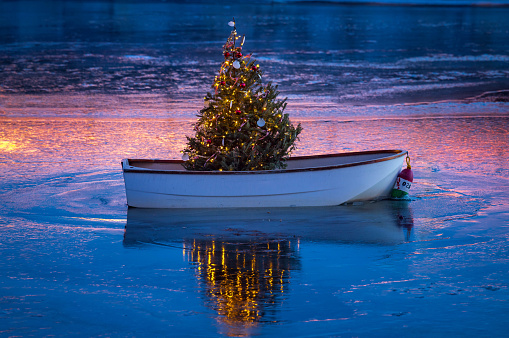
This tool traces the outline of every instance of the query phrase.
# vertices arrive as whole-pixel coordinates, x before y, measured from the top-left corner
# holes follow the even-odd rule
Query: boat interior
[[[381,151],[372,151],[352,153],[332,154],[295,157],[290,158],[287,162],[287,170],[294,170],[340,166],[361,163],[369,161],[384,161],[396,157],[403,156],[407,152],[400,150],[383,150]],[[178,160],[139,159],[128,159],[123,161],[123,166],[124,170],[140,170],[177,171],[182,171],[186,169],[182,165],[184,161]]]

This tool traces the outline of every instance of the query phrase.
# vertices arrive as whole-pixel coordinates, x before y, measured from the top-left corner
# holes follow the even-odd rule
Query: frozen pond
[[[321,5],[223,5],[155,3],[77,2],[19,2],[0,2],[0,332],[2,336],[265,336],[501,336],[507,335],[509,288],[509,153],[509,105],[503,91],[509,88],[508,8],[444,7],[392,7]],[[409,149],[415,178],[409,202],[387,201],[335,207],[290,209],[176,210],[127,210],[120,163],[121,158],[179,158],[192,124],[221,61],[221,47],[230,31],[226,23],[235,15],[239,32],[246,35],[245,49],[254,52],[267,78],[279,84],[281,95],[289,97],[288,113],[304,127],[296,154],[301,155],[377,149]],[[489,91],[498,92],[473,100],[464,100]]]

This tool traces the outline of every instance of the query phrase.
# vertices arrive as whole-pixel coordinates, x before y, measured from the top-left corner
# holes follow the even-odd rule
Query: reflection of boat
[[[183,248],[185,258],[194,266],[195,276],[205,297],[205,305],[217,313],[217,322],[221,334],[227,336],[255,336],[259,323],[264,321],[277,322],[279,309],[290,291],[292,272],[301,269],[299,246],[308,241],[389,244],[403,243],[413,224],[411,212],[408,201],[389,201],[333,207],[293,208],[243,208],[221,209],[147,209],[129,208],[124,239],[124,246],[135,246],[147,244]]]
[[[139,243],[170,242],[186,240],[216,240],[237,241],[266,239],[291,240],[299,239],[303,241],[354,242],[389,244],[402,243],[405,239],[404,229],[411,229],[413,223],[409,202],[385,200],[372,203],[331,207],[285,208],[242,208],[220,209],[148,209],[128,208],[127,221],[124,243],[128,245]]]
[[[122,164],[128,205],[132,207],[147,208],[206,208],[229,207],[280,207],[303,206],[327,206],[338,205],[346,202],[379,199],[388,196],[402,165],[406,151],[396,150],[373,151],[289,158],[287,169],[279,170],[230,172],[222,171],[188,171],[183,168],[181,160],[141,160],[123,159]]]

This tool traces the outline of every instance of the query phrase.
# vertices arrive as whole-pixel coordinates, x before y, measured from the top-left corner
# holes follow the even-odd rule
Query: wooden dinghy
[[[282,170],[246,171],[189,171],[184,169],[180,160],[134,159],[123,159],[122,164],[126,192],[127,203],[130,207],[147,208],[217,208],[331,206],[349,202],[384,199],[388,197],[400,171],[407,152],[402,150],[380,150],[360,152],[296,157],[289,158],[287,168]]]

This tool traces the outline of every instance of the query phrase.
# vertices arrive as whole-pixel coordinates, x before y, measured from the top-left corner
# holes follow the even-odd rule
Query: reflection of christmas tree
[[[247,335],[261,320],[275,320],[274,315],[275,306],[282,301],[281,298],[287,291],[290,270],[298,268],[298,262],[294,257],[293,243],[286,241],[275,241],[252,243],[224,243],[213,241],[195,241],[190,245],[189,260],[198,263],[197,271],[199,280],[204,281],[205,293],[209,302],[209,306],[218,313],[218,321],[227,330],[226,335],[231,336],[240,336]]]
[[[277,86],[270,84],[262,86],[260,66],[248,55],[241,54],[244,38],[237,35],[234,21],[229,23],[234,28],[223,48],[224,60],[212,86],[214,93],[206,93],[205,106],[198,114],[199,119],[195,126],[196,135],[188,138],[188,146],[183,150],[184,168],[191,170],[267,170],[285,168],[287,159],[302,128],[300,124],[295,128],[290,122],[288,114],[283,113],[286,106],[286,99],[278,100]]]

